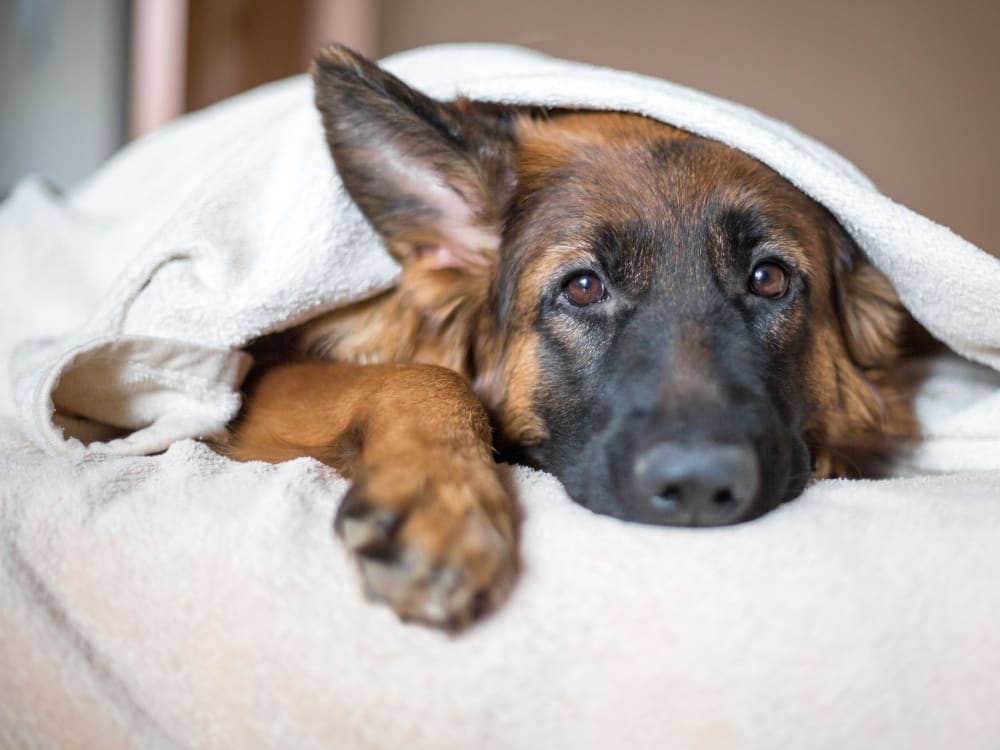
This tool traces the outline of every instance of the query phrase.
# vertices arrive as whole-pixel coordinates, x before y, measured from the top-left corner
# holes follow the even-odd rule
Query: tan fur
[[[351,516],[349,496],[338,524],[347,546],[358,553],[369,595],[389,603],[401,617],[452,627],[462,626],[477,614],[491,609],[504,597],[516,574],[515,508],[499,480],[492,456],[489,419],[465,380],[451,370],[429,365],[360,365],[311,361],[280,365],[263,372],[248,395],[246,411],[234,430],[227,454],[238,460],[281,461],[305,455],[322,460],[353,480],[352,496],[365,498],[364,512]]]
[[[449,268],[435,268],[418,261],[406,267],[399,283],[393,290],[366,301],[335,310],[303,326],[297,334],[296,348],[328,360],[376,363],[405,361],[437,364],[460,373],[467,378],[471,377],[467,353],[475,343],[485,305],[489,267],[470,272]]]
[[[797,266],[809,277],[813,292],[813,308],[810,313],[817,329],[806,356],[809,385],[820,407],[806,426],[807,437],[815,453],[815,476],[856,476],[865,458],[880,454],[889,442],[914,435],[917,428],[907,400],[892,390],[884,371],[898,356],[897,340],[905,317],[892,287],[881,273],[860,257],[847,269],[835,256],[837,249],[821,231],[833,221],[824,209],[800,194],[787,209],[787,232],[781,246],[796,253]],[[653,140],[689,139],[689,133],[634,115],[584,113],[542,120],[522,120],[519,129],[519,182],[524,192],[539,190],[547,175],[585,159],[594,162],[590,172],[596,181],[613,174],[614,196],[634,206],[644,204],[654,193],[639,175],[630,175],[615,166],[628,160],[615,157],[645,147]],[[774,179],[771,170],[729,148],[718,146],[718,162],[707,165],[702,193],[711,193],[717,184],[729,184],[712,173],[739,173],[747,195],[727,195],[730,205],[757,198],[751,187]],[[554,245],[527,272],[519,295],[526,300],[538,297],[533,284],[584,251],[570,245]],[[584,222],[614,221],[615,205],[594,205]],[[814,257],[816,247],[825,249],[826,257]],[[697,211],[698,198],[693,194],[688,202]],[[649,209],[651,216],[659,209],[654,200]],[[842,323],[834,312],[841,310]]]
[[[496,246],[502,221],[483,186],[490,185],[497,196],[513,183],[510,206],[529,199],[562,169],[573,165],[577,179],[607,197],[576,220],[579,225],[616,220],[622,204],[660,215],[649,173],[624,156],[658,143],[691,138],[691,134],[638,116],[613,113],[571,113],[549,118],[523,114],[514,121],[513,180],[506,177],[501,145],[490,144],[489,175],[479,175],[465,162],[455,175],[456,194],[477,196],[470,210],[486,236],[496,232],[494,245],[461,249],[426,226],[394,234],[397,220],[381,202],[371,209],[387,216],[386,242],[404,266],[398,286],[374,298],[334,311],[289,334],[285,347],[330,361],[283,364],[262,371],[247,394],[246,407],[226,451],[239,460],[280,461],[304,455],[316,457],[355,480],[338,518],[339,532],[357,555],[368,594],[389,603],[401,616],[447,626],[460,625],[500,602],[514,579],[516,513],[493,465],[490,419],[504,439],[524,446],[547,437],[536,403],[535,386],[543,375],[539,341],[532,327],[542,283],[584,251],[568,238],[555,236],[524,272],[503,344],[486,320],[491,282],[497,272]],[[906,403],[884,385],[884,373],[895,357],[901,314],[892,289],[881,275],[861,259],[846,265],[824,230],[833,221],[823,208],[788,187],[780,207],[788,217],[784,247],[795,253],[812,286],[812,308],[807,311],[815,331],[805,356],[808,387],[819,407],[806,426],[819,477],[851,472],[850,446],[874,450],[889,436],[906,433],[913,428]],[[717,145],[693,187],[678,187],[678,198],[696,210],[718,183],[748,186],[727,197],[731,203],[759,200],[757,186],[774,183],[774,172],[736,151]],[[330,52],[317,65],[363,64]],[[704,357],[695,336],[683,344],[691,356]],[[571,339],[576,335],[569,323],[559,335]],[[638,262],[630,272],[640,280],[644,270]],[[320,109],[334,106],[319,93]]]

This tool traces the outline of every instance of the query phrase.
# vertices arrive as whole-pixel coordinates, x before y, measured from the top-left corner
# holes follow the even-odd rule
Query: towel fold
[[[189,437],[213,433],[237,411],[247,341],[393,284],[399,270],[345,195],[325,148],[307,79],[277,83],[190,117],[124,150],[95,177],[62,197],[38,181],[26,181],[1,208],[0,360],[10,363],[14,386],[0,412],[0,747],[480,748],[705,748],[1000,747],[1000,372],[1000,264],[947,230],[889,201],[846,161],[786,126],[741,107],[661,81],[554,60],[513,48],[472,45],[423,49],[387,60],[388,67],[434,96],[633,110],[738,146],[766,162],[830,208],[897,287],[912,313],[959,354],[908,363],[900,375],[916,386],[923,438],[896,468],[911,479],[816,482],[797,500],[747,525],[699,530],[645,527],[593,514],[571,502],[554,478],[516,466],[501,469],[522,510],[520,581],[501,610],[458,637],[400,622],[387,608],[364,601],[347,551],[334,540],[331,524],[347,484],[326,466],[305,458],[276,465],[232,462]]]
[[[11,354],[12,399],[28,435],[50,449],[135,454],[161,451],[176,439],[208,435],[222,428],[238,409],[237,390],[247,365],[235,351],[255,338],[388,287],[399,271],[345,192],[327,152],[308,79],[300,77],[264,87],[194,115],[127,148],[96,176],[61,198],[34,181],[25,182],[0,209],[0,248],[16,272],[0,304],[16,323],[9,330],[28,340]],[[1000,262],[941,226],[885,198],[851,163],[790,127],[744,107],[660,80],[551,58],[517,48],[488,45],[445,45],[401,54],[384,62],[386,67],[431,96],[638,112],[735,146],[765,162],[824,205],[840,220],[875,264],[892,280],[909,311],[951,349],[974,361],[1000,369]],[[988,438],[1000,441],[999,418]],[[101,380],[100,398],[88,386]]]
[[[178,441],[160,456],[46,455],[0,424],[0,746],[50,748],[272,748],[536,750],[540,748],[740,748],[746,750],[884,748],[990,750],[1000,746],[1000,588],[1000,471],[878,482],[826,481],[811,487],[801,498],[749,525],[697,530],[642,526],[596,515],[572,503],[549,475],[511,467],[503,469],[523,508],[521,576],[509,601],[497,613],[458,637],[399,621],[387,608],[365,602],[347,551],[332,538],[332,517],[347,484],[311,458],[276,465],[230,462],[196,441]]]

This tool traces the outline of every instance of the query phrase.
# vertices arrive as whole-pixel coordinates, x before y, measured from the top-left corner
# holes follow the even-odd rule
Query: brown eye
[[[603,300],[605,296],[605,289],[603,284],[596,274],[589,272],[585,272],[572,277],[564,286],[564,293],[567,299],[575,306],[587,306]]]
[[[749,289],[752,294],[762,297],[773,299],[781,297],[787,292],[789,285],[788,273],[780,265],[770,262],[763,262],[754,267],[749,282]]]

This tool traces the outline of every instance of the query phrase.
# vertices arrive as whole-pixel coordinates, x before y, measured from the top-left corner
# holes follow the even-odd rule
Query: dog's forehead
[[[517,174],[525,191],[557,192],[564,202],[586,201],[592,211],[606,210],[613,217],[621,216],[624,209],[660,215],[665,211],[682,210],[688,215],[695,209],[732,206],[783,209],[789,203],[809,200],[762,163],[732,147],[635,114],[586,112],[560,115],[545,119],[525,118],[518,126]]]
[[[547,118],[524,118],[517,127],[518,198],[533,218],[540,245],[569,245],[584,239],[593,240],[617,233],[653,235],[675,247],[699,246],[706,237],[716,236],[729,246],[761,239],[784,245],[789,253],[801,253],[803,265],[814,265],[805,250],[824,245],[823,235],[830,219],[823,209],[771,169],[739,150],[638,115],[590,112],[563,114]]]

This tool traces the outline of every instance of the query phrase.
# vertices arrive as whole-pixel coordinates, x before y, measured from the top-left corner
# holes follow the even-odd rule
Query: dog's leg
[[[515,577],[515,515],[513,502],[501,484],[492,455],[491,430],[484,409],[465,381],[453,371],[430,365],[360,365],[340,363],[304,362],[277,366],[265,372],[255,384],[227,452],[238,460],[280,461],[299,456],[313,456],[339,470],[354,481],[337,514],[335,529],[356,557],[368,595],[388,603],[401,617],[447,627],[459,627],[502,601]]]

